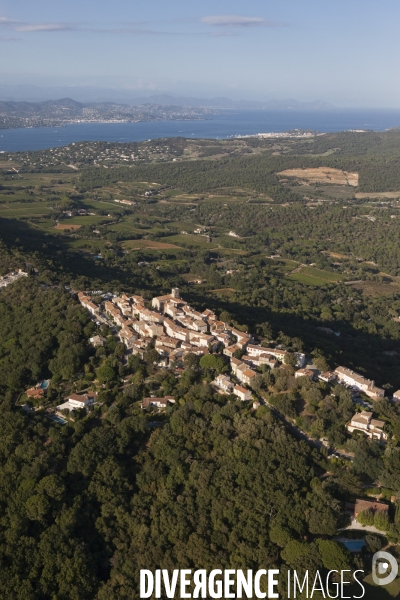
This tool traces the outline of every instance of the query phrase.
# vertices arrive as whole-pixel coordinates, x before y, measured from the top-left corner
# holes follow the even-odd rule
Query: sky
[[[134,97],[166,93],[204,98],[220,96],[246,100],[296,99],[302,101],[321,99],[340,107],[377,107],[400,108],[400,38],[398,31],[400,16],[400,0],[212,0],[112,0],[0,0],[0,86],[35,85],[44,87],[61,86],[74,87],[111,88],[131,91]]]

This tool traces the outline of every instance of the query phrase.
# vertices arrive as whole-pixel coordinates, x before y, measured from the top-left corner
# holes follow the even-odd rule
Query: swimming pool
[[[40,388],[43,389],[47,389],[47,388],[49,385],[49,380],[45,380],[41,383]]]
[[[344,545],[350,552],[361,552],[362,548],[366,545],[364,539],[357,539],[353,540],[347,539],[339,539],[335,541],[337,541]]]
[[[65,425],[67,422],[67,420],[62,418],[57,415],[46,415],[48,418],[60,424]]]

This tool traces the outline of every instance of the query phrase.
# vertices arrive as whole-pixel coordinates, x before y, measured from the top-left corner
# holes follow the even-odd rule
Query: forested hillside
[[[364,485],[379,479],[384,485],[397,490],[399,453],[395,447],[383,453],[377,444],[349,441],[355,455],[354,463],[328,462],[322,453],[295,437],[266,405],[254,410],[252,405],[220,396],[210,385],[213,369],[190,356],[181,374],[154,369],[154,350],[149,350],[143,361],[132,355],[126,364],[122,347],[102,328],[108,343],[96,351],[87,344],[94,327],[72,296],[59,288],[40,286],[33,277],[17,282],[0,293],[0,329],[2,333],[0,427],[0,527],[1,597],[7,600],[82,600],[127,600],[137,596],[139,568],[252,568],[308,569],[324,571],[334,568],[368,568],[368,557],[351,556],[344,547],[329,539],[346,521],[342,503],[360,493]],[[347,390],[334,388],[335,401],[326,386],[295,380],[288,365],[285,373],[278,369],[260,376],[259,386],[272,390],[268,400],[289,417],[301,397],[316,414],[318,427],[323,423],[331,440],[340,440],[342,419],[348,419],[349,399]],[[81,389],[92,385],[96,373],[100,406],[89,413],[79,413],[64,426],[52,421],[44,411],[22,411],[18,396],[38,378],[49,376],[48,405],[60,403],[67,389]],[[158,387],[179,400],[163,414],[141,411],[138,400]],[[385,400],[378,410],[392,422],[394,436],[398,435],[400,418]],[[400,536],[397,512],[389,531],[392,541]],[[291,391],[285,395],[278,391],[289,386]],[[372,545],[380,542],[371,537]]]
[[[400,409],[386,398],[372,405],[376,416],[384,421],[389,440],[385,447],[349,434],[345,428],[355,411],[363,411],[346,388],[295,376],[294,363],[259,370],[250,391],[266,403],[258,407],[217,393],[211,382],[229,367],[222,354],[207,364],[193,355],[171,370],[161,367],[153,339],[141,357],[127,353],[114,325],[97,323],[78,304],[76,291],[88,291],[98,307],[107,294],[138,294],[146,302],[176,287],[195,310],[209,309],[239,331],[248,331],[260,342],[283,348],[291,355],[302,351],[322,372],[342,364],[375,381],[389,398],[400,388],[400,225],[399,132],[354,134],[349,132],[299,140],[178,140],[129,145],[91,143],[50,151],[0,156],[0,275],[22,268],[28,275],[0,290],[0,596],[6,600],[128,600],[137,597],[139,568],[269,568],[291,569],[370,568],[368,553],[400,538],[398,502]],[[352,556],[331,538],[347,521],[343,503],[370,494],[392,501],[384,537],[366,537],[366,551]],[[55,409],[71,393],[97,392],[94,410],[52,421]],[[164,412],[141,410],[140,401],[156,394],[175,397],[176,403]],[[311,445],[322,439],[345,452],[347,458],[330,457]],[[47,381],[46,405],[26,397],[27,389]],[[88,341],[93,335],[102,336],[100,348]],[[335,182],[322,169],[337,169]],[[297,176],[282,171],[299,168]],[[353,184],[343,183],[350,172]],[[128,168],[122,153],[133,162]]]
[[[15,397],[40,376],[52,374],[50,395],[56,398],[60,383],[74,380],[85,364],[92,362],[85,352],[87,318],[75,301],[57,289],[42,289],[28,279],[11,287],[0,294],[0,324],[3,344],[1,366],[2,387],[0,453],[0,504],[2,517],[0,525],[1,597],[9,600],[105,598],[133,598],[137,593],[138,569],[175,566],[232,567],[281,564],[280,546],[306,535],[333,534],[340,515],[339,504],[316,478],[321,458],[285,432],[268,410],[255,413],[239,403],[226,405],[188,373],[183,403],[161,428],[152,429],[132,396],[119,394],[120,403],[101,418],[94,413],[61,428],[42,413],[24,413],[15,403]],[[310,544],[308,563],[313,569],[324,564],[315,544]],[[110,402],[115,401],[118,388],[108,391]]]

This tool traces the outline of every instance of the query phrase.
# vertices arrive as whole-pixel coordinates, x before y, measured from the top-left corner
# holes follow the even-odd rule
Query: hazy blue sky
[[[176,0],[0,0],[0,84],[73,85],[132,89],[134,93],[153,93],[166,92],[204,97],[225,95],[238,99],[281,99],[290,97],[300,100],[324,99],[340,106],[375,106],[400,107],[399,48],[400,0],[203,0],[199,2]]]

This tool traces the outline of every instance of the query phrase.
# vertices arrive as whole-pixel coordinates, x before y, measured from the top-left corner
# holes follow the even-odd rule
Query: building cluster
[[[173,288],[170,294],[153,298],[149,309],[143,297],[124,294],[112,297],[100,305],[95,304],[87,294],[80,292],[78,297],[82,305],[97,319],[102,319],[105,314],[118,327],[117,336],[130,353],[139,355],[143,359],[146,352],[152,342],[160,357],[158,364],[164,367],[180,366],[188,354],[193,353],[200,356],[220,350],[230,359],[231,375],[219,374],[213,382],[214,387],[222,394],[233,394],[243,401],[249,401],[252,397],[251,388],[257,373],[255,369],[265,365],[274,370],[287,361],[289,352],[280,348],[272,348],[255,344],[251,335],[241,331],[218,319],[214,312],[208,309],[201,312],[194,309],[180,297],[179,289]],[[304,353],[294,353],[296,364],[295,378],[306,377],[311,380],[316,379],[331,383],[340,383],[356,392],[365,394],[374,399],[384,398],[384,390],[375,386],[375,382],[344,367],[339,367],[334,371],[323,373],[306,367],[306,357]],[[372,418],[372,412],[363,412],[355,415],[347,426],[348,432],[360,431],[370,438],[384,443],[387,439],[387,435],[384,431],[384,422]],[[165,408],[173,399],[145,398],[142,403],[143,408],[154,406]],[[105,341],[101,336],[94,336],[90,341],[95,347],[103,345]]]
[[[144,297],[123,294],[105,301],[103,305],[96,305],[87,294],[80,292],[78,297],[82,305],[97,319],[104,313],[111,319],[118,328],[117,336],[130,353],[139,355],[143,360],[146,350],[155,338],[155,348],[160,357],[159,365],[164,367],[180,365],[188,354],[193,353],[200,356],[213,352],[222,347],[224,353],[230,360],[231,370],[235,380],[233,381],[226,375],[219,375],[212,384],[222,393],[232,393],[242,400],[251,400],[251,392],[246,386],[250,386],[257,373],[253,368],[263,365],[275,368],[285,361],[287,351],[274,348],[266,348],[252,344],[252,336],[231,326],[226,322],[218,320],[214,312],[208,309],[201,312],[195,310],[180,297],[179,289],[173,288],[170,294],[152,298],[151,308],[146,307]],[[297,363],[300,368],[305,364],[305,354],[296,353]],[[96,336],[90,340],[94,346],[103,345],[104,339],[100,336]],[[153,400],[148,405],[155,405]]]
[[[221,344],[227,351],[228,355],[233,356],[234,352],[245,348],[251,340],[251,336],[236,329],[217,319],[216,315],[208,309],[202,312],[197,311],[181,298],[178,289],[174,288],[170,294],[153,298],[150,308],[146,307],[144,297],[124,294],[105,301],[103,305],[98,305],[93,302],[90,296],[82,292],[77,295],[81,303],[97,320],[104,312],[119,329],[117,333],[120,340],[132,354],[137,354],[143,358],[147,348],[155,337],[155,348],[161,358],[160,365],[180,364],[189,353],[203,355],[215,351]],[[99,335],[92,340],[93,345],[100,345],[102,341]],[[251,379],[245,377],[243,380],[246,384]],[[245,370],[250,370],[249,365],[245,363]]]

